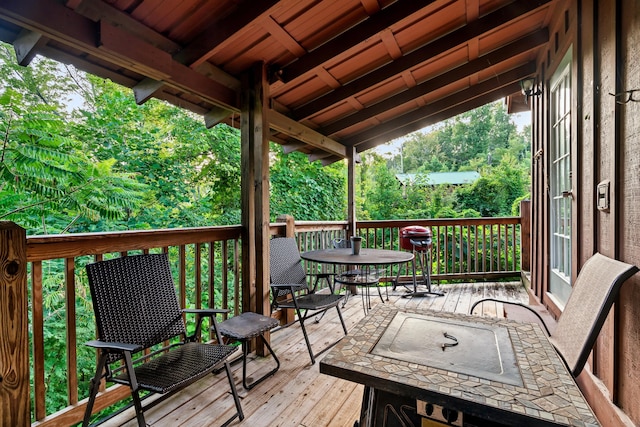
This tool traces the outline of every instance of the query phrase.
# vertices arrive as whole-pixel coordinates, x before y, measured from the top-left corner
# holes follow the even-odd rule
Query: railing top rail
[[[99,233],[84,233],[60,235],[32,236],[27,237],[27,258],[29,262],[71,257],[133,250],[137,250],[196,243],[205,243],[213,241],[237,239],[241,236],[242,227],[238,225],[229,226],[202,227],[171,229],[128,231],[105,232]]]
[[[447,218],[425,219],[399,220],[377,220],[357,221],[357,227],[362,228],[387,228],[402,227],[408,224],[415,225],[440,226],[449,225],[484,225],[507,224],[517,224],[521,223],[521,217],[483,217],[481,218]]]

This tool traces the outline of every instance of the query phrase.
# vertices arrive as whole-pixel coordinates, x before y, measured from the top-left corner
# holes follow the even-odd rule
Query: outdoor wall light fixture
[[[532,96],[537,96],[543,93],[540,88],[535,87],[536,83],[536,79],[533,77],[529,77],[520,81],[520,85],[522,90],[522,92],[525,97],[525,102],[528,103],[528,99]]]

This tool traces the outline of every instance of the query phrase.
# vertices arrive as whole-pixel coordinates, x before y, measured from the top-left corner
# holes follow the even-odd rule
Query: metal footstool
[[[280,368],[280,363],[276,355],[263,335],[267,331],[279,325],[279,321],[277,319],[252,312],[244,312],[217,325],[221,334],[231,340],[241,342],[242,346],[243,378],[243,385],[245,389],[249,390],[269,376],[274,374]],[[261,337],[262,341],[273,357],[276,364],[275,368],[250,384],[247,384],[246,377],[246,367],[248,351],[248,344],[251,338]]]

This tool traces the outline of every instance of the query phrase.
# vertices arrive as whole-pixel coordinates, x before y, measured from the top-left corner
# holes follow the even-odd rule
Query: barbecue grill
[[[401,249],[412,251],[414,255],[412,262],[412,266],[413,270],[412,274],[413,280],[409,282],[404,281],[400,282],[400,274],[401,268],[398,269],[398,273],[394,282],[393,289],[398,285],[406,286],[412,284],[414,289],[402,297],[433,295],[441,296],[444,294],[431,291],[431,279],[430,277],[431,263],[432,235],[431,228],[414,225],[399,229],[399,240]],[[416,258],[420,264],[422,275],[422,281],[420,284],[427,286],[427,292],[418,292],[417,289],[418,282],[416,278]]]
[[[430,228],[419,226],[408,226],[400,229],[400,246],[402,249],[419,252],[431,251],[432,243],[432,234]]]

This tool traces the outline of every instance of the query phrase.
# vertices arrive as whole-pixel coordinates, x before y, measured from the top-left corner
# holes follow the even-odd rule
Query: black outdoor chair
[[[144,411],[165,399],[157,399],[143,407],[140,395],[141,390],[162,394],[166,396],[183,388],[219,369],[225,368],[237,412],[222,425],[227,427],[236,417],[242,421],[244,417],[227,358],[237,349],[232,346],[217,344],[207,344],[198,342],[203,317],[210,317],[218,343],[223,343],[216,325],[216,314],[228,312],[225,310],[203,309],[180,309],[167,254],[147,254],[119,258],[90,264],[86,267],[95,315],[99,340],[88,341],[87,345],[99,350],[96,373],[91,382],[89,399],[84,416],[83,426],[88,426],[101,379],[130,386],[138,425],[145,426]],[[197,315],[197,326],[193,335],[187,335],[182,313],[192,313]]]
[[[362,287],[362,293],[363,309],[366,315],[371,308],[370,295],[370,288],[376,288],[381,301],[384,303],[385,300],[382,295],[379,284],[379,279],[381,275],[385,274],[386,270],[382,268],[378,268],[374,266],[366,266],[363,268],[351,266],[340,266],[338,271],[334,279],[335,283],[340,285],[341,288]],[[351,248],[351,240],[340,238],[332,241],[333,248],[342,249]],[[345,299],[342,305],[344,308],[351,293],[350,291],[345,294]],[[388,289],[385,285],[386,301],[389,301],[388,293]],[[339,287],[338,292],[341,292]]]
[[[347,331],[339,305],[344,296],[338,294],[322,292],[316,292],[307,285],[307,278],[301,260],[296,240],[292,238],[275,238],[270,241],[270,272],[272,295],[272,309],[295,309],[297,320],[300,324],[312,363],[315,364],[315,357],[330,348],[333,343],[314,355],[304,323],[309,318],[319,313],[323,313],[332,308],[336,308],[345,336]]]
[[[582,370],[587,360],[599,333],[618,294],[621,286],[624,282],[638,271],[637,267],[607,257],[596,252],[583,266],[573,286],[572,291],[554,330],[550,332],[542,317],[535,309],[520,303],[486,298],[475,302],[472,306],[470,311],[472,315],[477,305],[485,301],[496,301],[501,303],[520,307],[535,315],[549,336],[552,343],[574,377],[578,376]]]

